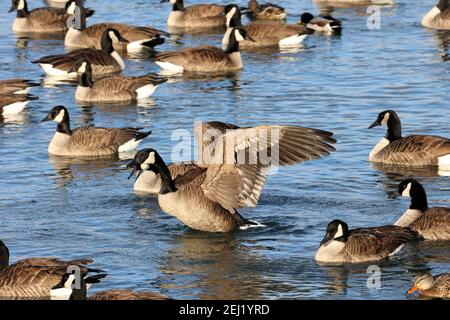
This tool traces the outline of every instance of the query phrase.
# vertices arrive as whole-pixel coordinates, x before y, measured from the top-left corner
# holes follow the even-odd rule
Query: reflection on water
[[[75,102],[76,80],[44,78],[42,70],[29,62],[46,55],[67,53],[60,39],[21,39],[7,28],[1,28],[0,59],[3,79],[20,77],[43,82],[41,87],[32,88],[30,93],[40,98],[19,115],[0,119],[0,218],[0,238],[13,245],[12,261],[28,256],[91,257],[110,275],[94,290],[118,288],[159,291],[173,298],[267,299],[404,299],[416,271],[432,270],[433,275],[448,271],[450,248],[448,243],[425,242],[405,247],[399,256],[377,263],[382,273],[381,290],[367,288],[367,265],[321,266],[313,259],[328,222],[337,218],[346,220],[352,228],[391,224],[407,209],[410,199],[397,197],[397,186],[404,178],[415,177],[425,185],[431,205],[449,206],[449,181],[442,168],[410,168],[372,164],[367,161],[368,154],[380,138],[380,134],[366,129],[381,110],[395,109],[408,125],[405,136],[416,132],[450,137],[449,116],[448,63],[449,33],[421,28],[420,19],[437,1],[426,0],[412,4],[407,0],[396,0],[394,5],[382,6],[382,29],[367,30],[367,5],[349,5],[342,1],[284,0],[289,22],[295,24],[301,11],[330,13],[343,21],[344,28],[341,36],[309,35],[300,47],[287,51],[275,48],[242,51],[244,70],[223,74],[175,74],[147,100],[114,104],[84,104]],[[54,157],[47,154],[48,143],[55,132],[55,125],[41,125],[40,121],[52,107],[60,104],[68,106],[72,128],[88,125],[103,127],[141,127],[154,133],[140,145],[157,149],[165,159],[170,159],[173,146],[180,141],[170,139],[174,130],[185,129],[191,132],[194,122],[216,120],[247,126],[274,123],[301,125],[334,131],[337,141],[337,152],[325,159],[282,168],[268,178],[258,206],[242,210],[242,215],[267,225],[227,235],[202,233],[189,230],[176,219],[162,212],[155,196],[133,194],[133,182],[125,165],[135,154],[95,159]],[[166,21],[172,6],[153,2],[151,11],[145,1],[134,2],[133,14],[121,14],[122,0],[86,2],[97,10],[88,24],[111,21],[134,24],[138,21],[167,31]],[[210,30],[202,33],[182,32],[155,49],[159,52],[206,45],[221,46],[222,31]],[[139,55],[127,56],[125,75],[134,76],[161,71],[153,60],[155,52],[150,51]],[[10,26],[14,17],[6,13],[11,3],[4,1],[0,3],[0,20]],[[194,153],[182,155],[186,161],[196,157]],[[73,244],[67,253],[67,243]]]

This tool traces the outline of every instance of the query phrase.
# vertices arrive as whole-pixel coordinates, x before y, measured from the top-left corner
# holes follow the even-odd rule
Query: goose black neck
[[[388,129],[387,133],[386,138],[387,139],[391,142],[402,138],[401,127],[401,122],[399,118],[396,114],[392,113],[391,113],[389,117],[387,125]]]
[[[24,0],[23,3],[24,6],[23,9],[17,9],[17,18],[25,18],[29,16],[29,12],[27,2]]]
[[[175,2],[172,7],[172,11],[184,11],[185,9],[183,0],[179,0]]]
[[[0,270],[1,270],[9,266],[9,250],[0,239]]]
[[[450,1],[448,0],[440,0],[436,7],[442,12],[449,8],[450,6]]]
[[[79,85],[82,87],[89,87],[89,88],[93,86],[92,72],[91,71],[87,71],[82,74]]]
[[[235,30],[237,29],[233,29],[230,34],[229,37],[229,39],[227,47],[225,51],[225,53],[230,54],[235,52],[239,52],[239,43],[236,38],[235,34]]]
[[[71,135],[72,133],[70,126],[70,119],[69,115],[67,111],[65,111],[63,119],[60,123],[57,124],[57,128],[56,131],[60,133]]]
[[[159,156],[160,155],[155,156],[160,158],[156,162],[155,166],[161,177],[162,182],[161,187],[159,194],[165,194],[170,193],[178,191],[177,190],[173,181],[169,170],[167,166],[164,162]]]
[[[114,51],[114,47],[113,46],[112,41],[109,35],[109,32],[104,32],[101,39],[101,49],[102,51],[107,53],[110,54]]]
[[[421,185],[416,185],[410,190],[411,202],[410,209],[417,210],[424,212],[428,210],[428,206],[427,197],[424,187]]]

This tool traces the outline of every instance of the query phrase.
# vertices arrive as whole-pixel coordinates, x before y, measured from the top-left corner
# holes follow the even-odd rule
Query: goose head
[[[398,189],[398,193],[404,197],[408,197],[411,198],[411,202],[410,209],[414,209],[419,210],[423,212],[428,209],[428,205],[426,192],[424,188],[417,180],[413,179],[406,179],[399,184]]]
[[[348,231],[348,226],[345,222],[338,220],[333,220],[333,221],[329,223],[327,227],[325,236],[321,242],[321,245],[327,245],[328,243],[332,241],[337,241],[344,242],[347,240],[349,229]]]
[[[68,120],[69,118],[69,114],[67,109],[63,106],[55,106],[55,107],[51,109],[47,116],[41,120],[41,122],[52,121],[56,122],[56,123],[60,124]]]
[[[420,291],[427,290],[431,289],[434,285],[435,281],[433,277],[430,273],[426,272],[421,272],[416,275],[413,281],[413,285],[407,292],[407,294],[412,294],[416,291],[418,290]]]
[[[26,11],[28,10],[28,6],[26,0],[12,0],[11,5],[11,6],[8,12],[10,13],[17,10],[18,11],[22,11],[22,10]]]
[[[0,270],[1,270],[9,265],[9,250],[2,240],[0,240]]]
[[[309,23],[310,21],[314,19],[314,17],[311,13],[307,12],[306,12],[302,14],[300,19],[300,23],[305,25]]]
[[[177,189],[174,184],[169,170],[164,161],[155,149],[148,148],[138,151],[133,160],[129,164],[128,162],[127,168],[134,169],[129,177],[130,178],[134,173],[138,173],[137,177],[139,177],[143,170],[148,170],[152,171],[156,174],[160,174],[162,182],[161,189],[159,193],[164,194],[177,191]]]
[[[380,113],[375,121],[369,128],[370,129],[374,128],[378,126],[387,126],[388,130],[386,138],[391,142],[401,138],[401,123],[399,118],[395,111],[391,110],[387,110]]]
[[[450,0],[440,0],[438,4],[435,6],[442,12],[449,8],[450,6]]]
[[[226,19],[226,26],[229,27],[238,27],[242,25],[241,22],[241,12],[240,7],[235,4],[231,4],[226,6],[225,5],[224,12]]]

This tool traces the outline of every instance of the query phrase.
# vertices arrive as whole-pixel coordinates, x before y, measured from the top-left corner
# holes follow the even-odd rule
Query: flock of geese
[[[212,161],[197,160],[191,163],[166,163],[155,149],[144,149],[137,152],[133,160],[127,166],[136,176],[134,190],[157,195],[160,208],[190,228],[206,232],[231,232],[257,224],[245,218],[237,211],[241,208],[256,206],[271,166],[253,153],[253,149],[277,156],[279,166],[295,165],[305,161],[319,159],[335,151],[333,133],[318,129],[297,126],[265,125],[254,127],[243,127],[221,122],[208,122],[197,125],[194,129],[196,141],[210,157]],[[168,78],[156,74],[128,77],[119,75],[126,68],[123,58],[128,53],[150,50],[170,37],[170,33],[149,27],[128,25],[109,22],[87,26],[87,19],[94,14],[94,10],[85,8],[81,0],[54,0],[65,4],[64,10],[48,7],[29,10],[27,0],[12,0],[11,11],[17,11],[12,28],[14,32],[30,34],[65,34],[65,45],[75,49],[66,54],[46,56],[35,61],[47,75],[67,78],[78,83],[74,96],[78,102],[115,102],[136,100],[148,97]],[[239,48],[254,47],[281,47],[298,45],[311,33],[335,34],[342,32],[342,22],[330,16],[315,16],[304,12],[296,25],[269,21],[284,19],[287,11],[278,5],[259,3],[255,0],[250,0],[246,9],[233,4],[225,6],[212,4],[185,6],[183,0],[170,0],[172,10],[167,20],[167,26],[191,30],[226,27],[221,48],[209,46],[157,53],[153,61],[163,69],[176,73],[191,72],[224,72],[244,68]],[[406,244],[418,241],[450,240],[450,209],[443,207],[429,207],[424,187],[415,179],[406,179],[397,187],[400,195],[411,198],[411,205],[394,225],[350,229],[345,221],[335,220],[328,224],[325,236],[314,258],[319,262],[330,263],[356,263],[380,260],[397,253]],[[9,264],[9,250],[0,240],[0,298],[38,298],[87,299],[87,289],[107,275],[101,270],[87,267],[93,260],[79,260],[65,261],[54,258],[29,258]],[[54,156],[89,157],[112,155],[135,150],[141,141],[152,133],[138,128],[71,127],[69,111],[65,106],[55,106],[43,120],[56,122],[56,131],[48,146],[48,152]],[[421,135],[402,137],[400,117],[392,109],[380,113],[370,127],[387,126],[387,133],[368,155],[370,162],[410,166],[450,166],[450,140],[444,137]],[[36,97],[28,93],[31,88],[40,84],[24,79],[0,80],[0,106],[2,115],[19,113]],[[450,274],[443,274],[435,277],[421,273],[416,276],[413,286],[408,293],[418,290],[423,295],[438,297],[450,297]],[[424,27],[439,29],[450,29],[450,0],[442,0],[422,19]],[[167,299],[155,293],[124,290],[108,290],[92,295],[88,299]],[[69,266],[78,266],[82,273],[81,284],[75,287],[76,275],[67,271]],[[242,164],[236,159],[239,152],[256,157],[251,164]],[[241,14],[247,14],[253,21],[244,27],[241,22]],[[224,149],[232,151],[231,163],[224,153]],[[218,133],[214,138],[207,135],[211,130]]]

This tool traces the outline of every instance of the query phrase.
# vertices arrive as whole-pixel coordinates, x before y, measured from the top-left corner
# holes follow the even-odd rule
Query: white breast
[[[369,155],[369,161],[373,161],[376,155],[390,143],[388,139],[384,138],[383,137],[373,149]]]
[[[91,90],[91,88],[87,87],[78,86],[76,90],[75,97],[76,100],[82,101],[86,101],[90,100],[89,98]]]
[[[68,150],[67,149],[70,139],[70,135],[58,132],[56,132],[51,141],[48,148],[48,152],[51,154],[58,155],[64,155],[68,154]]]
[[[344,260],[344,258],[341,254],[342,251],[345,246],[344,242],[332,240],[333,241],[329,241],[326,245],[321,245],[317,251],[315,256],[315,260],[321,262],[339,262]]]
[[[407,227],[412,223],[417,220],[421,215],[422,217],[423,213],[421,211],[413,209],[408,209],[396,222],[395,224],[396,226]]]
[[[73,28],[69,28],[66,34],[65,39],[65,46],[79,46],[79,38],[81,33],[82,32]]]
[[[184,16],[183,12],[179,11],[172,11],[169,16],[167,22],[168,26],[179,27],[183,27],[185,23],[184,22]]]
[[[422,23],[423,26],[431,28],[433,27],[433,21],[436,17],[436,16],[440,14],[441,12],[437,7],[433,7],[423,18],[421,23]]]

